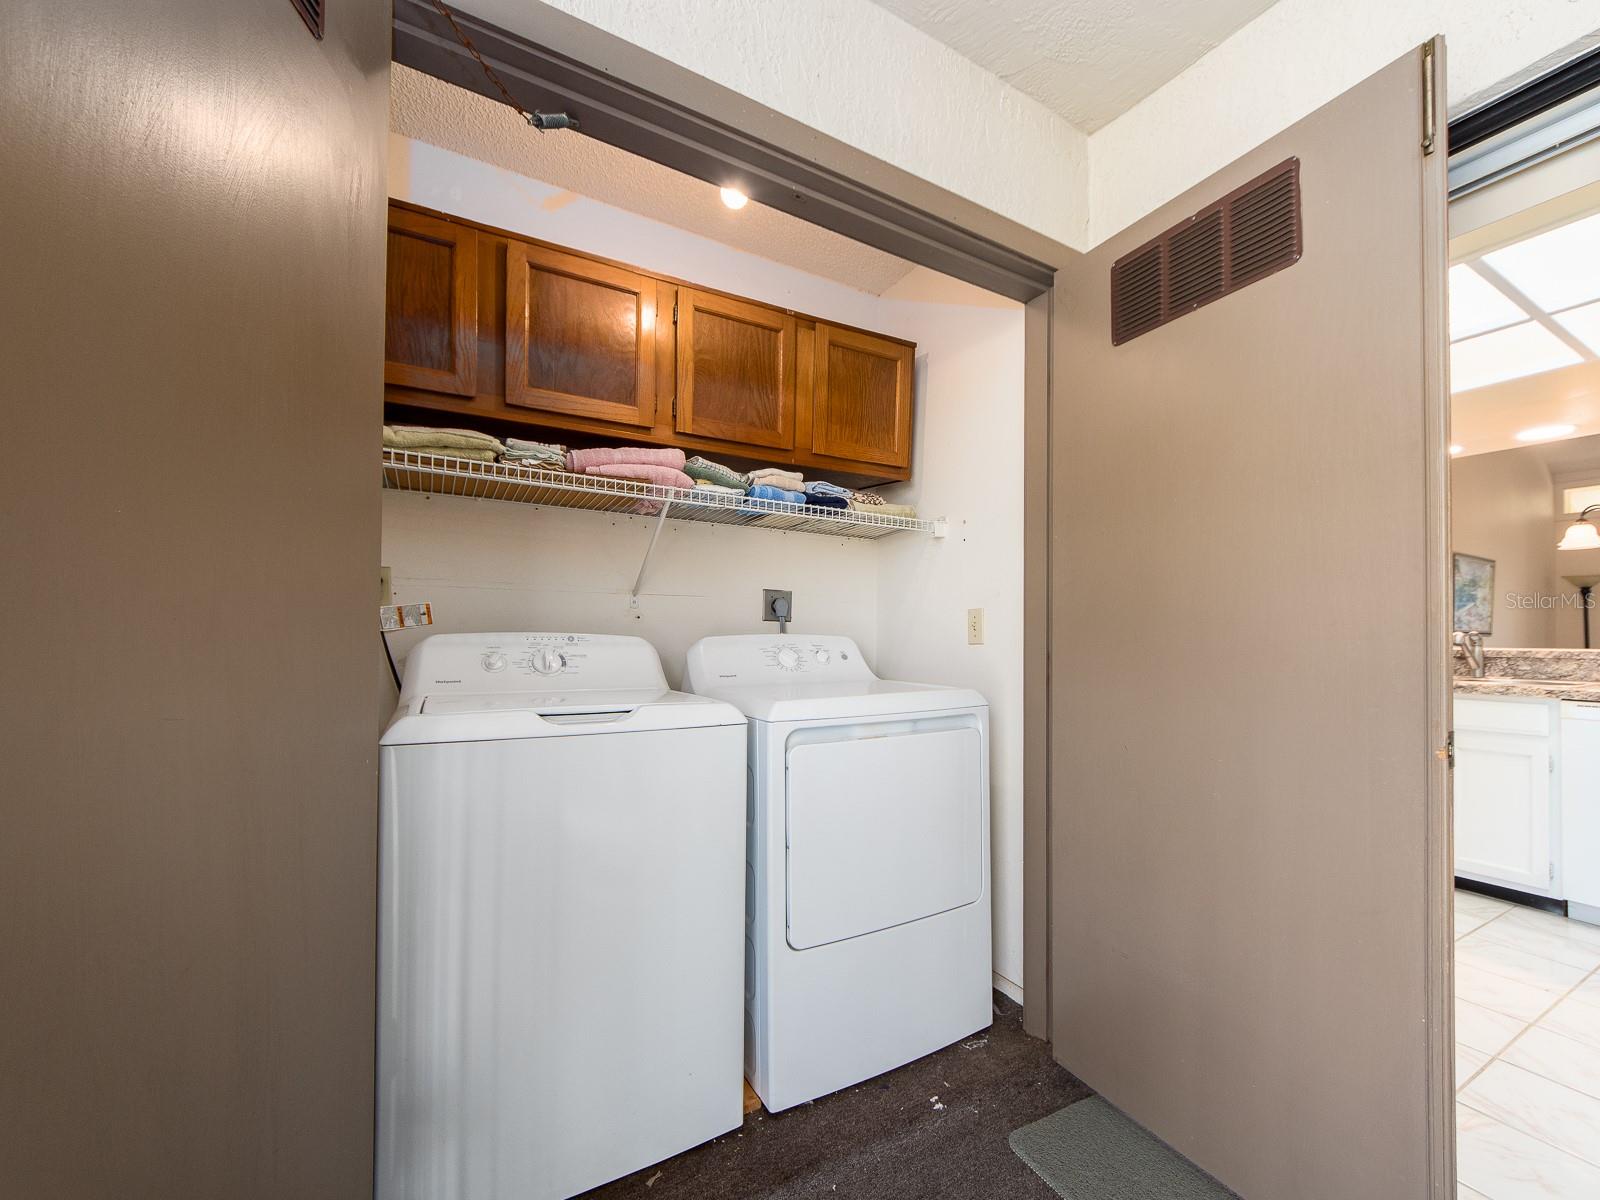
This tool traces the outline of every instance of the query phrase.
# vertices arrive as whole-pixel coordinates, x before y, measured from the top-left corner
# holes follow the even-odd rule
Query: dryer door
[[[792,741],[786,751],[787,940],[794,949],[806,949],[881,930],[972,903],[982,896],[985,858],[983,749],[980,731],[972,726],[879,735],[869,725],[829,731],[827,740]]]

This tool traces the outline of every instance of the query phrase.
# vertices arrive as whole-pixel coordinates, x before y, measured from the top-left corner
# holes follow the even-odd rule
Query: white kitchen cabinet
[[[1559,794],[1554,782],[1558,731],[1553,702],[1541,700],[1458,698],[1455,704],[1456,764],[1454,786],[1456,874],[1541,895],[1558,895],[1555,863],[1558,859],[1559,820],[1554,809]]]
[[[1560,762],[1563,859],[1562,879],[1569,917],[1600,925],[1600,703],[1589,701],[1562,701],[1561,706],[1561,745]]]

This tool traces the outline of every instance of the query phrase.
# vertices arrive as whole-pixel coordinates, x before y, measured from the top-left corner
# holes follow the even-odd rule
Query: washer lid
[[[381,739],[381,745],[428,744],[687,729],[744,724],[744,719],[733,707],[709,698],[661,689],[630,689],[613,691],[453,693],[415,697],[401,704]]]

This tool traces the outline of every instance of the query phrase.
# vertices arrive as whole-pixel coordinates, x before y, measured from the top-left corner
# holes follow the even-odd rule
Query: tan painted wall
[[[374,0],[331,3],[326,41],[314,42],[287,0],[24,0],[7,6],[0,56],[0,320],[7,473],[0,539],[6,626],[0,732],[0,1196],[307,1199],[370,1196],[375,842],[374,610],[380,526],[375,444],[381,396],[387,5]]]
[[[1536,450],[1530,448],[1457,458],[1451,465],[1451,509],[1453,550],[1496,560],[1493,634],[1484,640],[1489,646],[1542,647],[1554,645],[1554,611],[1547,607],[1524,607],[1520,597],[1534,597],[1539,604],[1555,597],[1553,574],[1554,552],[1554,495],[1550,473]]]

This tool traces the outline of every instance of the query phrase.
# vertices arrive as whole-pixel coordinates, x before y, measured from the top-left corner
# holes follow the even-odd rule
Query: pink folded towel
[[[681,473],[686,464],[686,456],[681,449],[622,447],[569,450],[567,454],[568,471],[583,473],[597,473],[594,468],[621,465],[644,465],[667,468]]]
[[[666,466],[647,464],[617,464],[592,466],[586,473],[595,476],[622,479],[685,490],[693,489],[694,481],[682,471]]]

